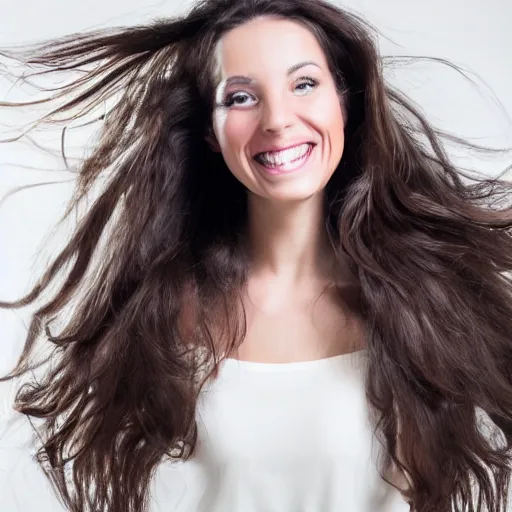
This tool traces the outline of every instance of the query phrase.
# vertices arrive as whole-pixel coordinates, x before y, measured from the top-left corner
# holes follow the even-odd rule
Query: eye
[[[243,99],[250,98],[254,98],[246,92],[241,91],[237,91],[231,93],[227,95],[224,101],[219,104],[219,106],[227,108],[234,106],[240,106],[244,107],[249,104]],[[303,76],[298,79],[298,83],[294,89],[299,90],[304,93],[299,95],[304,95],[314,88],[318,85],[318,81],[312,78],[307,76]]]
[[[234,92],[227,95],[225,100],[221,103],[221,106],[226,107],[230,107],[236,105],[242,106],[246,106],[246,102],[243,102],[244,98],[251,97],[250,95],[244,92],[238,91],[239,92]]]
[[[315,88],[318,84],[318,82],[314,79],[310,77],[300,77],[299,79],[299,83],[297,84],[296,89],[300,87],[306,86],[311,88]],[[305,88],[301,88],[300,91],[309,92],[310,89]]]

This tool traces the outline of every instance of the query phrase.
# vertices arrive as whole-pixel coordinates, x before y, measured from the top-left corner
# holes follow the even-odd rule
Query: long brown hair
[[[196,442],[195,407],[203,379],[215,372],[222,357],[244,339],[245,325],[240,296],[250,268],[245,242],[246,190],[230,173],[220,154],[212,152],[204,138],[209,132],[214,103],[214,47],[223,33],[259,15],[273,15],[303,23],[313,31],[324,50],[348,114],[343,158],[326,188],[326,228],[337,249],[338,260],[352,269],[359,287],[359,308],[364,320],[368,363],[366,389],[369,406],[375,413],[375,432],[386,446],[386,468],[393,466],[409,484],[402,491],[414,512],[482,511],[505,512],[511,471],[512,409],[512,286],[508,272],[512,269],[511,206],[497,203],[510,197],[512,184],[504,179],[472,175],[455,166],[446,151],[443,139],[474,149],[484,149],[434,128],[406,96],[385,83],[372,27],[359,17],[320,0],[203,0],[181,17],[156,20],[146,25],[75,34],[17,50],[3,49],[1,55],[44,68],[30,76],[91,67],[83,75],[45,99],[26,103],[2,102],[1,107],[12,108],[65,99],[39,122],[56,124],[58,115],[83,107],[74,119],[119,92],[119,99],[106,115],[96,149],[80,163],[76,189],[66,216],[102,181],[103,187],[66,244],[28,295],[15,302],[1,302],[1,308],[18,308],[35,302],[60,277],[65,276],[54,296],[42,304],[33,315],[24,349],[15,369],[4,380],[24,375],[45,362],[53,363],[41,380],[23,386],[16,395],[15,408],[23,414],[43,419],[38,458],[70,511],[147,511],[149,482],[161,460],[189,458]],[[53,343],[50,358],[35,362],[37,340]],[[482,432],[482,417],[492,426],[493,437]],[[55,320],[65,324],[58,334],[49,327]]]

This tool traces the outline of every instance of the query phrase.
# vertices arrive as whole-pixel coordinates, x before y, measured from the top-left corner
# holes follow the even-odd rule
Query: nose
[[[272,98],[268,98],[262,102],[261,125],[262,131],[266,133],[280,133],[289,127],[293,124],[294,114],[292,105],[283,98],[278,96]]]

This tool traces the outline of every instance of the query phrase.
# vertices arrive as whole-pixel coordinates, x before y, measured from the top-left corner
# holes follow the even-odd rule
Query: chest
[[[345,466],[353,467],[369,456],[371,434],[361,377],[344,369],[344,380],[336,381],[332,374],[324,375],[320,372],[284,372],[237,371],[236,362],[230,361],[231,368],[223,372],[216,384],[203,394],[198,405],[199,417],[198,425],[199,433],[198,454],[217,465],[243,465],[260,463],[268,469],[285,465],[290,469],[307,461],[313,464],[323,463],[329,465],[340,459]]]
[[[249,301],[245,306],[247,317],[247,334],[234,357],[239,359],[266,362],[288,362],[318,359],[329,357],[359,349],[364,345],[363,325],[358,317],[344,308],[328,294],[312,299],[291,296],[275,307],[269,305],[265,308],[257,307]]]
[[[208,490],[203,496],[210,510],[244,510],[323,511],[355,510],[359,511],[390,510],[384,506],[392,496],[392,488],[381,479],[377,470],[381,447],[373,436],[365,400],[361,368],[340,359],[334,368],[324,362],[314,365],[306,364],[308,371],[280,369],[276,371],[245,365],[238,369],[234,361],[200,397],[197,412],[198,439],[196,449],[188,467],[190,480]]]

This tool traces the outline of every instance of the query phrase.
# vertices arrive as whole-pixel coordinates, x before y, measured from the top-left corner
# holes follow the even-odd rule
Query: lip
[[[302,170],[309,162],[315,149],[316,144],[311,143],[306,158],[294,164],[293,163],[280,165],[280,166],[270,168],[265,166],[260,163],[255,159],[258,171],[266,176],[270,178],[276,178],[280,176],[293,174]]]
[[[280,146],[274,145],[268,146],[255,153],[253,156],[253,158],[257,156],[259,154],[269,152],[277,152],[282,151],[296,147],[305,144],[309,144],[313,146],[317,145],[312,141],[304,140],[298,142],[292,143],[286,146]]]

